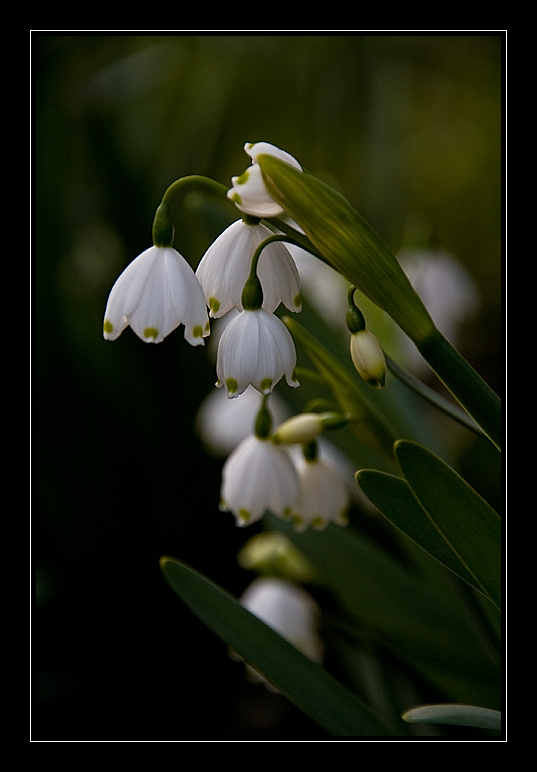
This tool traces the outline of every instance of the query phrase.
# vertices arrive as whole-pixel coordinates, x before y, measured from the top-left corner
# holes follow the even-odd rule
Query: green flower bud
[[[344,425],[346,422],[343,415],[332,411],[321,413],[304,413],[294,416],[281,424],[274,433],[273,441],[277,443],[294,444],[308,444],[314,441],[326,428],[330,427],[335,428]]]
[[[256,159],[262,170],[265,184],[271,195],[300,226],[314,246],[329,263],[393,318],[415,343],[421,343],[436,334],[436,328],[424,305],[391,251],[371,227],[339,193],[310,174],[295,168],[274,156],[259,154]]]
[[[385,356],[377,339],[370,331],[364,329],[351,335],[350,348],[351,357],[354,365],[360,376],[368,383],[377,389],[383,388],[385,384],[386,370]]]

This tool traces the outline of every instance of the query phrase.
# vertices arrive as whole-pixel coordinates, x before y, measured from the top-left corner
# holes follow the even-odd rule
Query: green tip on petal
[[[297,308],[301,306],[302,302],[302,297],[300,293],[296,295],[293,301],[295,306]]]
[[[243,525],[248,523],[251,517],[251,513],[244,509],[240,509],[238,513],[238,517],[241,521],[242,526]]]
[[[149,339],[150,338],[156,339],[158,336],[158,330],[155,328],[146,328],[144,331],[144,337]]]
[[[238,383],[234,378],[230,378],[225,380],[226,387],[228,392],[232,394],[236,392],[238,389]]]
[[[113,329],[113,325],[112,324],[109,320],[105,320],[103,326],[103,332],[107,334],[108,334],[112,333]]]
[[[267,379],[263,379],[260,383],[260,387],[263,393],[269,392],[272,386],[273,380],[269,378],[265,378]]]
[[[239,185],[246,184],[246,181],[247,183],[249,176],[249,172],[247,168],[241,175],[236,178],[235,182]]]
[[[218,301],[215,297],[211,297],[209,300],[209,306],[211,313],[217,313],[220,307],[220,301]]]
[[[203,329],[202,327],[198,325],[193,328],[193,333],[194,337],[198,338],[202,338],[203,336]]]

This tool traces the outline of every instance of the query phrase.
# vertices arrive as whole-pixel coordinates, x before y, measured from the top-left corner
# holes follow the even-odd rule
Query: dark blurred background
[[[307,169],[341,190],[395,252],[408,245],[409,233],[427,232],[427,245],[444,248],[461,261],[479,289],[481,304],[461,343],[463,353],[500,394],[503,380],[501,293],[502,204],[501,149],[503,42],[501,35],[339,35],[36,34],[31,37],[35,195],[33,234],[35,265],[32,437],[32,554],[36,577],[36,610],[32,618],[32,739],[39,741],[153,741],[261,739],[323,739],[325,734],[282,698],[246,682],[241,664],[231,661],[224,646],[178,600],[160,575],[159,556],[166,554],[182,559],[239,596],[253,576],[238,567],[236,553],[256,529],[237,530],[232,516],[218,512],[221,460],[207,455],[192,426],[197,409],[215,382],[214,366],[203,349],[188,346],[180,328],[158,346],[144,345],[128,328],[114,344],[102,339],[102,318],[110,288],[127,263],[150,245],[153,216],[165,188],[179,176],[202,173],[226,184],[249,165],[243,143],[265,140],[291,152]],[[237,216],[225,203],[206,209],[201,199],[191,196],[176,213],[176,246],[194,266],[220,231]]]

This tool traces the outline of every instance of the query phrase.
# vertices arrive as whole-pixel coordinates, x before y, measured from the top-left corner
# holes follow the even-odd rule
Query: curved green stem
[[[224,185],[210,178],[200,175],[190,175],[178,179],[169,186],[162,197],[162,204],[168,206],[172,197],[181,189],[207,189],[217,194],[226,196],[228,188]]]
[[[194,190],[203,189],[207,189],[220,196],[222,195],[226,196],[227,188],[223,185],[209,178],[199,175],[192,175],[180,178],[174,182],[168,187],[163,196],[161,202],[156,211],[153,223],[152,233],[154,245],[160,247],[171,247],[173,243],[175,229],[169,212],[169,208],[171,200],[178,191],[184,192]]]
[[[261,285],[257,276],[257,269],[258,263],[262,250],[271,243],[282,241],[293,244],[298,247],[305,248],[295,238],[285,234],[275,234],[266,238],[258,245],[253,254],[249,276],[245,284],[242,296],[242,304],[245,309],[255,309],[261,307],[263,300]]]

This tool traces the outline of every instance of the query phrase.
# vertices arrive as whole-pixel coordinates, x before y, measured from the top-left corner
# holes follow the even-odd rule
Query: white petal
[[[184,337],[192,345],[203,345],[203,337],[209,334],[208,318],[203,290],[192,268],[182,256],[175,250],[170,248],[166,250],[165,259],[171,306],[168,310],[170,320],[176,327],[180,322],[185,326]]]
[[[263,249],[261,254],[257,272],[263,291],[263,308],[271,313],[275,311],[282,301],[291,312],[299,312],[302,307],[302,302],[298,269],[290,252],[282,242],[273,242]],[[264,225],[259,225],[255,228],[258,232],[259,243],[273,234]]]
[[[159,257],[159,250],[155,247],[151,247],[142,253],[130,263],[118,278],[113,286],[108,299],[104,319],[104,337],[108,340],[115,340],[129,323],[130,318],[136,307],[143,292],[147,281]]]
[[[345,481],[337,469],[320,457],[313,461],[307,461],[302,458],[296,464],[296,468],[301,484],[300,500],[297,506],[298,516],[295,520],[295,530],[305,530],[309,524],[319,530],[323,528],[331,521],[339,525],[347,524],[344,514],[349,505],[349,497]]]
[[[261,312],[260,319],[261,328],[266,336],[264,339],[265,343],[264,352],[266,356],[270,356],[270,353],[277,352],[279,365],[278,376],[278,382],[284,374],[288,385],[296,388],[299,384],[295,377],[294,372],[296,365],[296,351],[293,339],[290,333],[283,323],[277,316],[265,312]]]
[[[232,177],[232,188],[228,191],[227,195],[236,205],[240,210],[248,214],[258,217],[273,217],[278,216],[284,213],[284,209],[271,197],[265,185],[262,175],[261,167],[256,164],[250,167],[238,177]]]
[[[199,264],[196,273],[198,279],[203,288],[207,305],[211,310],[211,317],[219,318],[228,312],[232,307],[237,307],[242,310],[241,298],[245,283],[249,275],[253,253],[257,245],[254,240],[255,234],[254,226],[249,226],[240,219],[227,228],[208,249]]]
[[[301,171],[302,167],[294,157],[285,151],[280,149],[275,146],[265,142],[260,142],[256,143],[246,143],[244,149],[256,164],[257,158],[260,154],[271,155],[289,164],[295,168]]]

